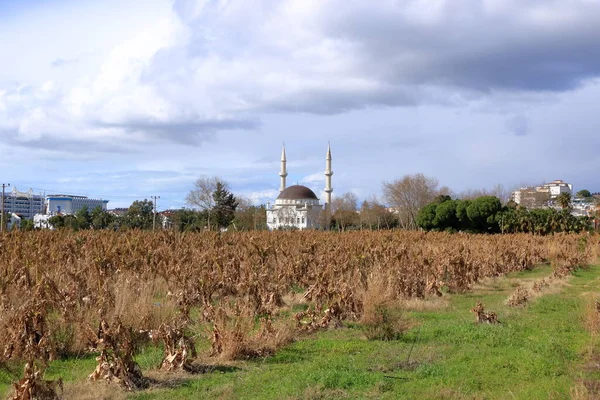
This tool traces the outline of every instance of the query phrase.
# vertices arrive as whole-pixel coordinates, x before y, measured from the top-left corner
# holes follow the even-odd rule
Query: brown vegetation
[[[477,323],[488,323],[492,324],[499,323],[497,315],[495,312],[485,312],[484,306],[481,302],[477,302],[475,307],[471,309],[471,312],[475,313]]]
[[[506,304],[513,307],[525,305],[531,296],[531,293],[527,289],[522,286],[518,286],[508,299]]]
[[[182,234],[171,232],[113,232],[101,231],[65,232],[38,231],[34,232],[15,232],[0,237],[0,341],[5,347],[0,359],[28,362],[25,378],[36,376],[40,383],[44,368],[53,358],[93,350],[98,353],[98,367],[90,378],[115,381],[129,389],[144,386],[144,380],[135,360],[135,355],[141,345],[151,345],[151,338],[164,344],[165,352],[161,367],[168,370],[189,370],[194,358],[195,340],[205,340],[214,358],[237,359],[268,356],[301,333],[342,325],[343,320],[353,319],[374,327],[373,337],[391,338],[407,328],[402,314],[394,314],[398,304],[409,299],[436,298],[446,292],[463,292],[481,279],[532,268],[537,263],[552,262],[558,276],[586,263],[594,237],[560,235],[545,237],[522,235],[478,235],[408,232],[275,232]],[[285,304],[283,299],[298,299],[302,291],[303,312],[288,315],[294,304]]]

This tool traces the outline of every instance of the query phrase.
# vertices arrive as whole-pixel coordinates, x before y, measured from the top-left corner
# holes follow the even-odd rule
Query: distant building
[[[512,193],[512,200],[516,203],[527,208],[537,208],[549,206],[551,201],[555,199],[559,194],[564,193],[572,194],[572,185],[564,182],[561,180],[556,180],[539,186],[522,188]]]
[[[319,228],[323,211],[326,215],[330,215],[331,205],[331,194],[333,190],[331,186],[331,177],[334,173],[331,169],[331,151],[329,147],[326,156],[326,168],[325,172],[326,182],[325,193],[326,191],[326,203],[323,208],[320,203],[318,198],[314,192],[308,187],[300,185],[294,185],[286,188],[286,181],[287,173],[285,148],[283,147],[281,159],[281,169],[280,176],[281,180],[280,189],[280,193],[272,207],[269,203],[266,210],[267,225],[270,230],[290,228],[303,230]]]
[[[128,210],[128,208],[120,207],[122,208],[116,208],[108,210],[109,213],[116,216],[121,216],[126,214]]]
[[[563,193],[567,193],[572,195],[572,184],[568,184],[560,180],[556,180],[545,184],[541,187],[549,189],[550,197],[552,199],[556,198],[559,194]]]
[[[547,206],[551,199],[550,192],[548,188],[540,187],[529,187],[527,188],[523,188],[517,191],[513,192],[513,201],[523,207],[530,208],[537,208]]]
[[[33,219],[35,214],[39,214],[43,212],[44,198],[41,194],[34,194],[32,189],[26,192],[21,192],[14,186],[11,191],[4,194],[4,212],[16,214],[20,219]]]
[[[49,229],[53,230],[55,228],[50,224],[49,220],[51,217],[51,215],[45,214],[36,214],[33,219],[34,227],[34,228],[41,229]]]
[[[101,207],[104,212],[107,208],[108,200],[96,199],[92,199],[85,196],[65,195],[60,194],[56,195],[49,195],[46,199],[46,206],[47,214],[51,215],[64,214],[75,214],[85,206],[90,212],[97,207]]]
[[[157,223],[161,223],[162,229],[170,229],[173,227],[175,214],[177,210],[168,209],[170,210],[165,210],[157,213]]]
[[[15,229],[19,229],[21,225],[22,218],[17,215],[17,214],[14,213],[10,213],[7,222],[7,229],[10,230]]]

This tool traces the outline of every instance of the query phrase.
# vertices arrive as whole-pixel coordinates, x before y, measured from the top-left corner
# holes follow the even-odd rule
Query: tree
[[[172,216],[173,229],[180,232],[197,232],[202,230],[206,226],[208,211],[200,211],[188,209],[181,209],[176,211],[175,210],[173,217]]]
[[[450,193],[447,187],[438,188],[439,184],[437,179],[419,173],[412,175],[405,175],[402,179],[391,182],[383,182],[383,188],[384,198],[388,204],[394,208],[397,214],[401,229],[417,229],[416,217],[420,209],[432,201],[436,196]]]
[[[115,216],[103,209],[99,205],[92,210],[91,216],[90,214],[91,220],[91,227],[94,229],[106,229],[114,225],[115,220]]]
[[[472,223],[468,216],[467,211],[468,208],[471,203],[471,200],[457,200],[456,209],[456,214],[458,221],[458,229],[463,231],[467,231],[472,229]]]
[[[252,204],[251,200],[245,197],[237,196],[238,204],[232,224],[236,230],[242,231],[259,230],[267,230],[266,209],[264,205],[257,206]]]
[[[420,209],[417,215],[416,222],[419,227],[425,230],[431,230],[435,229],[436,225],[435,225],[434,221],[436,217],[436,209],[439,204],[433,202],[428,204]]]
[[[21,221],[20,230],[23,231],[30,231],[34,230],[34,221],[29,219],[24,219]]]
[[[498,212],[502,209],[502,205],[499,199],[493,196],[483,196],[473,200],[466,209],[468,218],[472,223],[474,228],[481,232],[496,232],[499,227],[495,217]]]
[[[73,215],[56,215],[51,217],[48,221],[51,226],[55,229],[64,229],[69,228],[74,230],[78,230],[79,226],[77,222],[77,218]]]
[[[588,198],[592,197],[592,195],[590,191],[586,189],[582,189],[576,193],[576,197],[581,198]]]
[[[51,217],[50,217],[48,221],[51,226],[55,229],[60,229],[65,227],[64,215],[55,215]]]
[[[204,175],[195,181],[194,188],[190,191],[186,197],[186,203],[191,206],[207,212],[207,221],[209,229],[211,229],[211,215],[215,206],[214,194],[219,183],[226,190],[228,190],[228,186],[226,182],[217,177],[211,177]]]
[[[372,197],[370,201],[364,200],[359,211],[359,220],[361,227],[371,229],[390,229],[395,228],[398,224],[398,222],[395,214],[390,211],[382,204],[378,201],[376,197]]]
[[[532,233],[540,235],[545,235],[560,232],[576,233],[590,229],[590,221],[588,217],[576,217],[570,214],[568,209],[558,211],[554,209],[530,209],[521,208],[513,209],[507,208],[501,213],[497,217],[501,224],[502,230],[506,233],[516,233],[520,232],[527,233]]]
[[[457,201],[453,200],[447,200],[436,206],[435,213],[435,217],[432,223],[440,230],[456,230],[460,229],[460,225],[459,220],[457,216]]]
[[[350,226],[359,224],[359,215],[357,212],[357,204],[358,200],[356,195],[350,191],[340,196],[335,197],[332,202],[332,208],[333,212],[332,217],[338,229],[344,231]]]
[[[228,191],[227,186],[224,182],[218,181],[213,195],[214,205],[212,211],[216,225],[220,228],[227,228],[233,220],[235,216],[235,211],[238,205],[238,201],[232,193]]]
[[[147,230],[152,229],[153,222],[154,204],[152,201],[145,199],[142,201],[134,201],[125,214],[121,218],[121,225],[123,228]]]
[[[480,197],[487,196],[493,196],[498,198],[503,204],[507,203],[510,199],[512,192],[511,190],[507,190],[502,184],[498,184],[491,189],[474,189],[476,190],[469,189],[464,191],[460,193],[457,197],[463,200],[473,200]]]
[[[571,194],[567,192],[562,192],[556,197],[555,202],[560,205],[561,209],[566,209],[571,208]]]
[[[83,206],[75,215],[76,230],[82,230],[89,229],[91,225],[92,218],[88,210],[87,206]]]

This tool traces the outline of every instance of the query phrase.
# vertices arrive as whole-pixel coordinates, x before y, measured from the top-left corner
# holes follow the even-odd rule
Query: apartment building
[[[90,212],[98,206],[105,210],[107,209],[108,200],[98,199],[94,199],[84,196],[68,195],[58,194],[56,195],[49,195],[46,199],[46,212],[51,215],[62,214],[72,214],[76,213],[84,207],[86,207]]]
[[[11,191],[4,194],[4,213],[15,214],[22,219],[33,219],[34,215],[43,213],[44,201],[43,195],[39,194],[34,194],[32,189],[26,192],[21,192],[14,186]]]

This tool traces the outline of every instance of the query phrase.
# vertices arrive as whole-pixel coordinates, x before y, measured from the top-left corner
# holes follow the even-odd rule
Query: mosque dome
[[[318,198],[314,192],[306,186],[298,185],[294,185],[288,187],[282,191],[280,193],[277,199],[282,199],[301,200],[305,199],[318,200]]]

